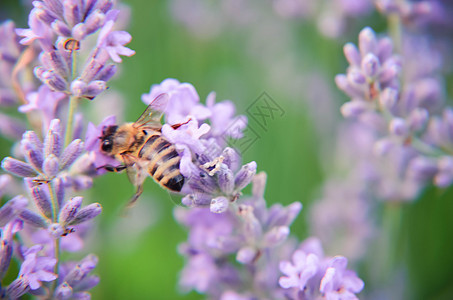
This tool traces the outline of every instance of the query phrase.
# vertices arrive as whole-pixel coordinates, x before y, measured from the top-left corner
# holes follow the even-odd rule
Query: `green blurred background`
[[[143,93],[148,93],[151,84],[159,83],[167,77],[194,84],[203,102],[211,90],[217,92],[217,101],[229,99],[235,102],[238,114],[246,114],[246,109],[265,91],[286,113],[272,120],[264,130],[252,119],[249,125],[261,136],[243,155],[243,162],[257,161],[259,171],[265,171],[268,175],[266,198],[269,204],[278,202],[285,205],[297,201],[304,203],[304,208],[291,230],[301,241],[309,235],[308,219],[311,202],[320,196],[323,180],[328,175],[334,154],[336,124],[342,119],[337,108],[347,99],[334,86],[333,79],[335,74],[344,72],[346,65],[341,46],[347,41],[356,42],[358,31],[340,40],[328,40],[318,33],[313,24],[296,20],[291,21],[272,17],[271,8],[267,1],[261,17],[253,27],[238,28],[237,24],[225,24],[237,29],[223,31],[214,37],[206,38],[196,37],[182,25],[174,21],[167,1],[122,1],[130,7],[130,25],[127,29],[134,39],[128,46],[137,52],[133,57],[124,57],[120,73],[111,83],[105,97],[113,90],[119,91],[125,99],[124,121],[134,121],[146,106],[139,99]],[[173,218],[174,199],[150,179],[145,183],[145,191],[138,205],[126,216],[121,216],[121,210],[134,191],[125,174],[108,174],[95,179],[94,187],[86,196],[92,201],[100,202],[104,209],[86,249],[87,253],[92,252],[100,256],[99,264],[95,271],[101,278],[101,282],[93,291],[93,299],[201,299],[205,297],[194,292],[184,293],[177,289],[178,276],[185,260],[177,253],[177,246],[187,238],[187,233]],[[404,208],[402,216],[402,232],[397,259],[403,264],[407,263],[412,284],[406,288],[413,299],[453,299],[453,245],[451,236],[453,203],[451,190],[441,192],[430,188],[421,200]],[[2,0],[0,8],[15,20],[18,27],[26,27],[25,11],[13,0]],[[378,31],[385,30],[385,22],[377,14],[355,24],[359,30],[366,24]],[[284,36],[267,31],[274,26],[283,30]],[[2,147],[2,156],[8,155],[8,147]],[[363,277],[367,288],[374,286]],[[9,141],[2,139],[2,145],[10,145]],[[366,273],[364,266],[354,266]]]

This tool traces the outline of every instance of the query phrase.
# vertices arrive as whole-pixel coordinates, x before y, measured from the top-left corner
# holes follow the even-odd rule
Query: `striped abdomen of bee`
[[[160,132],[156,131],[149,135],[143,145],[138,151],[137,157],[143,161],[147,161],[147,166],[148,172],[154,179],[158,183],[169,190],[177,192],[181,191],[184,181],[184,177],[180,172],[180,158],[173,144],[172,144],[162,136]]]

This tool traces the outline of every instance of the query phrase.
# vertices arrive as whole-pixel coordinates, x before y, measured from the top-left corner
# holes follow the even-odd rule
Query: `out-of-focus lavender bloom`
[[[26,129],[22,121],[16,118],[8,116],[4,114],[0,113],[0,134],[7,137],[11,139],[20,139],[20,138]]]
[[[0,106],[10,106],[16,104],[18,100],[13,88],[12,77],[13,69],[23,49],[23,46],[19,44],[19,39],[15,32],[15,24],[11,21],[7,21],[0,24],[0,39],[3,41],[0,45]]]
[[[28,204],[28,200],[22,196],[19,195],[10,200],[1,206],[0,211],[0,227],[4,226],[18,216],[27,205]]]
[[[14,247],[13,249],[14,244],[13,239],[16,233],[23,229],[23,222],[17,219],[11,218],[1,229],[2,235],[0,239],[1,244],[0,253],[0,279],[3,279],[8,270],[12,258]],[[23,210],[22,204],[18,203],[17,198],[13,198],[13,199],[6,203],[11,207],[11,201],[16,200],[12,203],[16,211],[8,215],[15,217],[19,210]],[[2,209],[4,214],[5,211]],[[5,218],[2,220],[5,221]]]
[[[28,103],[19,107],[18,110],[23,113],[34,111],[38,111],[42,114],[43,122],[43,131],[47,130],[49,126],[51,121],[57,117],[56,113],[60,101],[66,98],[66,94],[59,92],[55,92],[51,90],[48,86],[42,85],[37,92],[32,92],[26,95],[26,99]]]
[[[175,124],[187,121],[187,117],[192,117],[199,121],[205,120],[212,115],[211,114],[210,110],[200,103],[200,99],[196,90],[190,83],[181,83],[175,79],[170,78],[163,80],[160,84],[151,86],[150,93],[142,95],[142,101],[148,105],[158,96],[163,93],[167,93],[170,97],[169,102],[165,110],[165,114],[166,122],[170,124]]]
[[[367,249],[366,245],[370,239],[372,231],[369,208],[370,196],[366,189],[358,187],[358,180],[354,181],[351,177],[348,181],[340,182],[339,180],[328,182],[324,188],[324,193],[321,199],[314,203],[311,212],[311,227],[315,235],[319,237],[323,242],[329,254],[336,251],[348,257],[356,260],[362,258]],[[364,185],[368,183],[364,181]]]
[[[387,15],[394,14],[398,15],[402,20],[406,26],[414,30],[435,31],[438,33],[447,33],[447,29],[451,29],[453,25],[452,21],[450,17],[453,7],[449,1],[436,0],[428,1],[422,1],[406,0],[402,1],[388,0],[377,0],[375,4],[377,9],[382,13]]]
[[[367,27],[360,32],[359,37],[359,49],[354,44],[349,43],[344,46],[344,53],[350,65],[347,70],[347,75],[343,74],[337,75],[335,79],[337,86],[353,99],[342,106],[342,112],[344,116],[357,118],[362,114],[375,109],[377,105],[376,100],[381,90],[385,90],[386,88],[398,90],[398,77],[401,67],[400,59],[396,56],[392,54],[393,49],[392,42],[389,38],[384,38],[378,39],[372,29]]]
[[[286,18],[295,18],[310,19],[316,21],[319,31],[324,35],[331,38],[337,38],[346,31],[351,18],[359,18],[370,14],[373,10],[373,2],[370,0],[330,0],[324,1],[302,0],[274,0],[273,3],[274,9],[276,13]]]
[[[375,137],[374,146],[375,153],[380,156],[381,166],[375,165],[377,172],[381,177],[380,188],[376,190],[384,199],[401,200],[414,198],[420,188],[432,180],[443,187],[447,184],[449,171],[439,171],[437,158],[451,156],[451,151],[445,147],[445,139],[437,138],[442,133],[440,118],[435,116],[443,105],[443,86],[437,75],[440,65],[437,60],[425,67],[420,67],[420,61],[426,58],[419,53],[415,53],[413,49],[432,51],[426,39],[410,37],[411,45],[403,49],[405,56],[404,64],[399,63],[396,56],[392,55],[392,43],[388,38],[376,39],[374,32],[370,28],[366,28],[359,34],[359,49],[348,43],[344,48],[345,56],[350,64],[347,75],[337,75],[336,80],[337,86],[352,98],[342,106],[342,112],[345,117],[352,118],[367,126]],[[403,79],[399,74],[401,69],[405,70]],[[448,116],[449,108],[443,114]],[[397,83],[402,79],[403,86]]]
[[[85,291],[87,291],[95,286],[99,283],[99,277],[89,274],[97,266],[98,258],[94,255],[90,254],[78,262],[66,262],[62,265],[58,280],[59,284],[55,292],[55,296],[64,295],[63,299],[90,299],[90,294]]]
[[[104,26],[101,31],[99,35],[98,42],[98,47],[106,49],[110,57],[114,62],[118,63],[122,62],[120,55],[125,56],[132,56],[136,52],[124,46],[130,42],[132,38],[130,34],[124,31],[112,31],[114,24],[114,20],[109,20]]]
[[[0,175],[0,198],[4,196],[2,195],[8,194],[10,191],[9,187],[13,186],[13,181],[11,176],[7,174],[4,174]]]
[[[25,285],[28,285],[31,290],[37,290],[41,285],[40,281],[51,281],[56,279],[57,275],[52,272],[53,268],[57,261],[55,258],[44,257],[42,256],[38,256],[38,252],[42,250],[42,246],[37,245],[32,247],[24,252],[25,261],[22,263],[21,268],[19,274],[19,280],[23,280]]]
[[[341,256],[329,257],[325,257],[322,250],[320,242],[314,238],[310,238],[303,242],[300,246],[294,253],[292,257],[292,262],[284,261],[280,262],[280,269],[286,276],[280,277],[279,283],[282,288],[287,289],[285,295],[287,299],[322,299],[352,299],[358,299],[355,294],[359,293],[364,288],[364,283],[353,271],[346,269],[347,263],[347,259]]]
[[[328,299],[342,298],[349,299],[359,299],[354,295],[361,291],[364,287],[364,283],[353,271],[346,269],[347,263],[346,257],[336,256],[329,261],[327,265],[328,267],[323,278],[322,277],[320,288],[320,292]]]

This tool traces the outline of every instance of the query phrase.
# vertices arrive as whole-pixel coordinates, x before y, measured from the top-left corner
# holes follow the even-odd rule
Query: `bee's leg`
[[[99,167],[96,169],[104,169],[109,172],[120,172],[126,169],[127,167],[125,165],[115,166],[110,165],[106,165],[104,166]]]
[[[137,188],[136,192],[133,196],[129,201],[127,205],[127,208],[131,208],[136,202],[142,193],[143,191],[143,184],[141,184],[137,186]]]
[[[171,126],[172,128],[176,130],[177,129],[183,125],[187,124],[188,123],[193,119],[189,118],[188,121],[185,122],[172,125]]]

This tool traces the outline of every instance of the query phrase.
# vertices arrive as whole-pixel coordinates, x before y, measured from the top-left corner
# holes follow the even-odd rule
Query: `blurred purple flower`
[[[35,290],[40,287],[42,281],[52,281],[56,279],[57,275],[53,273],[53,268],[57,261],[55,258],[51,258],[43,256],[38,256],[38,252],[42,251],[42,246],[36,245],[26,250],[23,254],[25,259],[21,266],[19,274],[19,280],[23,280],[25,284],[29,286],[31,290]]]
[[[97,47],[106,49],[109,55],[114,62],[118,63],[123,62],[119,55],[126,56],[132,56],[136,52],[124,46],[130,42],[132,38],[130,34],[125,31],[112,31],[114,24],[114,20],[108,20],[102,28],[99,34],[98,38]]]
[[[364,286],[364,282],[359,278],[356,275],[353,271],[346,269],[347,263],[347,258],[340,256],[336,256],[329,261],[327,271],[326,269],[325,274],[321,281],[320,288],[320,292],[323,293],[326,299],[359,299],[354,295],[361,291]]]
[[[199,103],[200,99],[194,87],[188,83],[181,83],[175,79],[170,78],[163,80],[160,84],[151,86],[150,93],[142,95],[142,101],[148,105],[159,95],[163,93],[166,93],[171,97],[165,110],[166,123],[171,124],[175,124],[187,121],[188,118],[194,118],[198,121],[202,121],[210,117],[210,110],[203,105]]]
[[[287,276],[279,278],[279,283],[281,287],[286,288],[296,287],[302,291],[306,289],[307,282],[313,277],[315,276],[318,271],[319,265],[319,258],[315,254],[311,253],[307,254],[300,250],[294,252],[292,260],[294,262],[282,261],[280,264],[280,271]]]
[[[56,118],[57,107],[58,107],[60,101],[67,97],[65,94],[60,92],[55,92],[51,90],[48,86],[42,85],[37,92],[32,92],[27,95],[25,99],[29,102],[21,106],[18,109],[20,112],[25,113],[32,111],[38,111],[42,113],[43,121],[43,131],[47,130],[50,124],[51,120]]]

